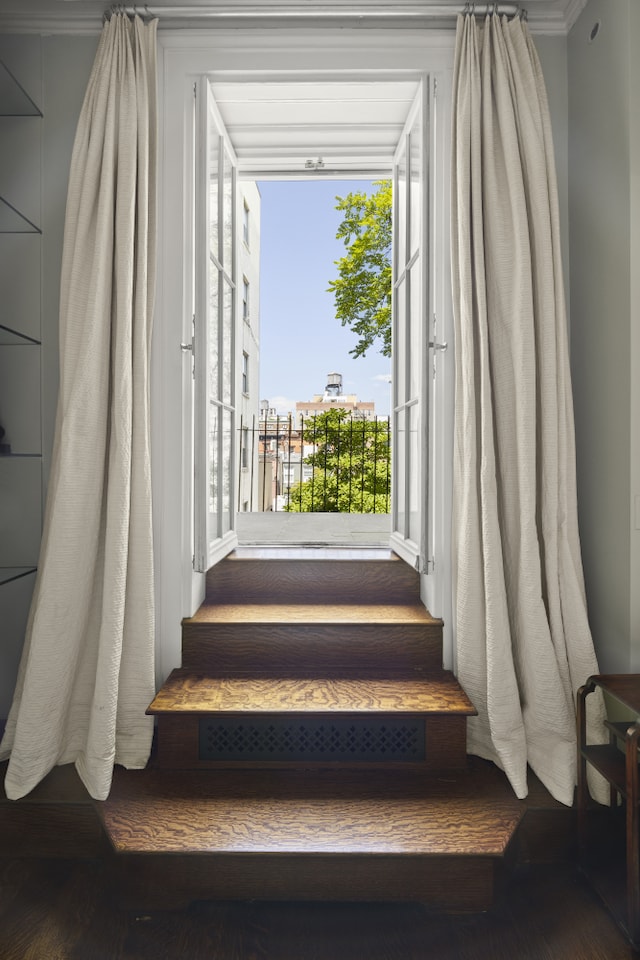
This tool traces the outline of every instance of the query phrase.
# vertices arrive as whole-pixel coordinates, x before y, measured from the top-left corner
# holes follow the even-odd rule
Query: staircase
[[[389,551],[378,549],[317,549],[240,548],[208,572],[206,602],[183,626],[183,666],[172,672],[148,709],[157,719],[157,752],[152,767],[136,776],[116,771],[111,797],[99,806],[102,822],[117,854],[118,881],[128,899],[150,907],[177,906],[194,899],[277,899],[422,900],[450,910],[484,910],[492,903],[497,872],[524,812],[499,770],[466,757],[466,719],[476,711],[452,674],[441,667],[442,625],[420,603],[418,574]]]

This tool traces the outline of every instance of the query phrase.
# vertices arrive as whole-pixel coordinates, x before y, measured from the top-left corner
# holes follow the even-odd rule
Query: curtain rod
[[[244,19],[248,18],[277,19],[291,18],[358,19],[370,18],[379,19],[395,19],[452,18],[461,13],[465,15],[483,12],[487,15],[494,14],[527,18],[527,11],[518,4],[482,3],[467,2],[462,10],[443,5],[431,4],[420,9],[402,10],[379,8],[340,10],[311,10],[283,6],[277,9],[270,9],[250,3],[245,4],[244,9],[238,9],[237,4],[221,3],[214,6],[169,6],[157,7],[145,4],[113,4],[104,14],[105,19],[116,13],[125,13],[130,16],[157,18],[212,19]]]

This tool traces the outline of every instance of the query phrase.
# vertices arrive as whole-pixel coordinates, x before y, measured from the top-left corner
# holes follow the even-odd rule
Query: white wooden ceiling
[[[367,23],[383,25],[391,28],[405,26],[451,25],[453,15],[464,10],[464,0],[148,0],[148,8],[161,19],[161,28],[191,27],[195,24],[248,24],[264,23],[266,19],[282,24],[321,18],[326,24]],[[0,0],[0,32],[95,32],[99,30],[103,12],[112,5],[107,0]],[[520,5],[527,9],[532,32],[564,35],[570,29],[588,0],[521,0]],[[475,3],[478,11],[486,9],[487,4]],[[138,10],[144,13],[145,3],[137,3]],[[517,2],[505,5],[513,9],[518,6]]]
[[[239,82],[212,83],[213,93],[238,158],[240,172],[246,176],[307,175],[333,176],[389,174],[394,153],[418,87],[418,81],[355,82],[337,81],[243,83]]]

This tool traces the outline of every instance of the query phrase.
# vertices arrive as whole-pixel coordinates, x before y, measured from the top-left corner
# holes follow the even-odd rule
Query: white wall
[[[558,185],[558,193],[561,227],[562,256],[565,281],[565,295],[568,312],[570,303],[569,259],[569,197],[568,138],[568,94],[567,41],[565,37],[533,37],[542,67],[549,104],[551,119]]]
[[[640,36],[637,0],[590,0],[570,35],[568,47],[569,85],[569,130],[572,357],[576,418],[579,509],[589,615],[602,671],[638,670],[640,663],[638,555],[640,532],[640,515],[635,517],[636,498],[640,493],[638,373],[638,217],[638,123],[633,93],[638,87],[637,47]],[[601,25],[596,39],[590,40],[591,31],[598,20]]]

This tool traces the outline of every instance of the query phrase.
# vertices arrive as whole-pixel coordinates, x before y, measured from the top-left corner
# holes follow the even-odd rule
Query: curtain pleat
[[[540,64],[525,22],[491,14],[480,25],[472,14],[458,18],[453,94],[452,231],[453,298],[456,339],[456,389],[453,538],[457,674],[479,712],[469,723],[468,750],[501,765],[519,798],[526,796],[528,764],[556,799],[571,805],[576,778],[575,696],[580,685],[598,669],[588,622],[578,533],[573,413],[561,257],[557,190],[549,112]],[[593,740],[604,741],[602,701],[594,697],[589,721]]]
[[[154,721],[144,713],[154,694],[154,621],[149,424],[149,355],[155,276],[157,110],[156,99],[156,20],[147,25],[120,13],[104,24],[76,133],[69,180],[62,265],[60,315],[60,384],[54,445],[38,573],[16,691],[0,753],[10,757],[5,784],[9,799],[23,797],[57,764],[73,762],[92,797],[103,800],[109,793],[114,763],[131,768],[145,767],[150,751]]]

